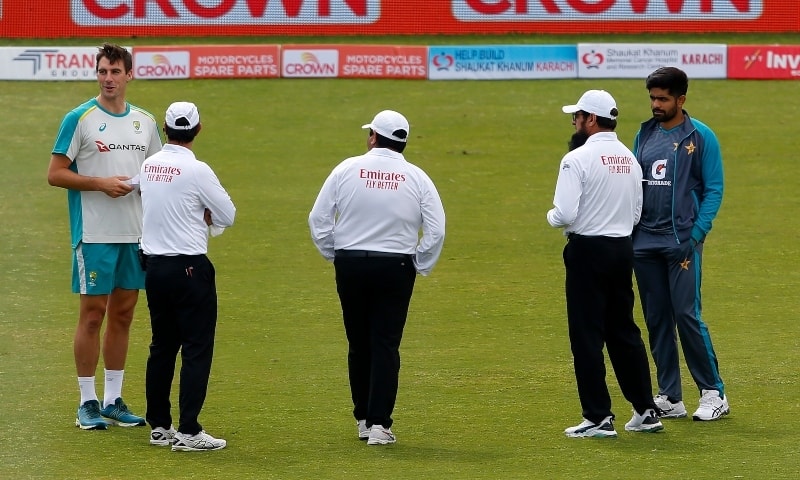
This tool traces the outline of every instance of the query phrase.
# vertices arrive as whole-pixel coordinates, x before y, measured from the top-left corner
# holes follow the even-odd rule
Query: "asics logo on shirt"
[[[108,152],[120,150],[129,151],[138,151],[145,152],[146,150],[145,145],[127,144],[129,145],[121,144],[111,144],[105,145],[101,140],[94,140],[99,152]]]
[[[99,127],[99,131],[102,132],[107,128],[107,124],[106,123],[102,123]]]

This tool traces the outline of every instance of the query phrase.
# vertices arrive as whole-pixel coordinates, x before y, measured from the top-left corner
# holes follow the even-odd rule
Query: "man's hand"
[[[131,178],[127,176],[115,176],[113,177],[97,178],[97,189],[112,198],[116,198],[124,196],[133,191],[135,189],[126,181]]]
[[[204,219],[205,223],[209,226],[212,225],[212,221],[211,212],[207,207],[204,212]]]

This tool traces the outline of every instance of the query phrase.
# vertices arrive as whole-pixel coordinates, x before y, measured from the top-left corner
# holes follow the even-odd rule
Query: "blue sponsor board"
[[[533,79],[578,78],[577,45],[471,45],[467,46],[428,46],[429,68],[428,78],[432,80],[476,79]]]

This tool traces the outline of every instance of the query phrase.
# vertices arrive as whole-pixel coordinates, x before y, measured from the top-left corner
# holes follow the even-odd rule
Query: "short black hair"
[[[99,61],[104,57],[108,59],[112,64],[122,59],[125,69],[126,74],[131,71],[133,66],[132,55],[127,49],[116,44],[104,43],[102,46],[98,47],[98,52],[96,55],[96,71],[99,67]]]
[[[370,134],[371,136],[374,132],[376,136],[376,146],[380,148],[388,148],[402,154],[407,144],[406,142],[397,141],[384,136],[370,129]],[[400,130],[392,133],[395,135],[400,136],[399,133],[406,134],[405,130]]]
[[[614,131],[617,125],[617,120],[597,115],[596,118],[598,126],[602,128]],[[611,114],[616,116],[618,113],[616,108],[611,110]]]
[[[688,77],[684,71],[675,67],[661,67],[650,74],[646,80],[646,88],[648,91],[654,88],[659,88],[667,90],[671,96],[678,97],[686,95],[688,88]]]
[[[180,129],[175,129],[165,125],[164,130],[168,140],[180,143],[189,143],[193,141],[198,134],[200,123],[193,128],[188,130]],[[181,117],[175,122],[177,123],[184,119],[188,126],[188,121]]]

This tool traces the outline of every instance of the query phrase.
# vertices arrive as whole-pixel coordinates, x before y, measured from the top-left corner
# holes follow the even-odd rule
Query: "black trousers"
[[[607,383],[603,349],[605,345],[619,385],[624,396],[640,414],[654,405],[648,359],[641,333],[633,318],[634,296],[632,285],[633,265],[633,251],[631,237],[588,237],[572,234],[563,252],[566,275],[566,293],[569,333],[579,397],[585,419],[598,423],[608,416],[613,416]]]
[[[396,400],[399,382],[400,357],[399,350],[416,276],[416,271],[410,256],[386,257],[354,257],[337,255],[335,259],[336,285],[342,309],[344,326],[349,345],[348,356],[348,369],[354,416],[357,420],[366,419],[367,426],[380,425],[388,428],[393,424],[392,414]]]
[[[204,254],[194,256],[148,257],[145,281],[146,294],[151,320],[152,338],[146,371],[146,419],[152,428],[158,427],[169,428],[172,424],[170,393],[179,349],[182,361],[180,375],[179,408],[180,413],[178,431],[192,436],[203,429],[197,421],[206,396],[212,361],[217,317],[217,300],[214,266]]]

